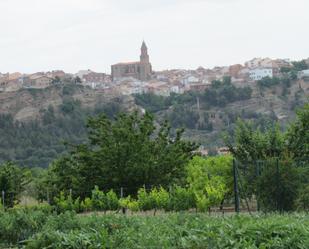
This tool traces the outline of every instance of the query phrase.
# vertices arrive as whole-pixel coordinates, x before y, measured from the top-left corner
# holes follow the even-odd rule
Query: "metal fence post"
[[[120,192],[120,197],[123,198],[123,187],[121,187]]]
[[[280,188],[280,179],[279,164],[279,160],[277,157],[276,162],[276,186],[277,184],[276,189],[276,199],[277,199],[276,201],[277,211],[279,211],[280,207],[281,206],[279,202],[280,202],[280,192],[279,194]],[[281,210],[280,211],[281,213]]]
[[[238,213],[239,213],[240,209],[239,208],[239,198],[238,183],[237,172],[237,168],[235,159],[233,159],[233,171],[234,185],[234,189],[235,205],[235,212]]]
[[[256,173],[256,174],[257,179],[260,175],[260,163],[259,161],[255,161]],[[258,194],[256,190],[256,198],[257,210],[259,213],[260,209],[259,196],[259,192]]]
[[[123,188],[124,187],[121,187],[120,192],[120,197],[123,198],[124,197]],[[125,214],[126,213],[126,209],[124,208],[122,208],[122,213]]]

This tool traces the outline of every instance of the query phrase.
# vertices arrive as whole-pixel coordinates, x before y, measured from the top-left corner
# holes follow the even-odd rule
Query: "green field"
[[[253,216],[241,215],[211,217],[205,214],[173,213],[156,216],[139,214],[129,216],[118,214],[101,215],[97,214],[80,215],[70,212],[58,215],[46,210],[34,210],[14,209],[7,212],[0,212],[0,234],[1,248],[73,248],[79,249],[86,248],[92,249],[101,248],[122,248],[126,249],[147,248],[170,248],[185,249],[210,248],[214,249],[231,248],[278,248],[309,249],[309,216],[304,214],[277,215],[279,214]]]

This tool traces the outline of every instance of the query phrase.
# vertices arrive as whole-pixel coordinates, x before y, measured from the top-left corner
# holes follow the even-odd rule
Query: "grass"
[[[279,214],[250,216],[245,215],[222,217],[210,217],[206,214],[173,213],[156,216],[147,216],[135,215],[125,216],[120,214],[96,215],[78,215],[69,212],[58,215],[50,213],[45,210],[14,210],[0,214],[0,240],[4,248],[11,246],[34,249],[39,248],[74,248],[78,249],[115,248],[135,249],[142,248],[194,249],[205,248],[217,249],[226,248],[236,249],[240,248],[283,249],[287,248],[300,249],[309,249],[309,216],[304,214],[277,215]]]

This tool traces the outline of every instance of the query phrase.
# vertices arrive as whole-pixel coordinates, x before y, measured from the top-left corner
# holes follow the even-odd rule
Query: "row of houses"
[[[19,73],[5,74],[0,74],[0,91],[16,91],[21,88],[45,88],[56,83],[72,82],[73,78],[75,83],[90,87],[96,89],[106,91],[112,91],[127,95],[128,94],[151,92],[155,94],[167,96],[172,93],[176,93],[180,94],[186,91],[203,91],[209,87],[214,80],[221,80],[227,76],[231,77],[231,82],[236,85],[241,86],[247,85],[266,77],[280,76],[280,69],[283,67],[287,68],[293,66],[289,59],[279,59],[273,60],[269,58],[255,58],[242,64],[237,64],[229,66],[219,67],[215,67],[211,69],[200,67],[195,70],[187,70],[177,69],[152,72],[151,78],[144,81],[131,77],[126,77],[114,79],[108,74],[97,72],[90,70],[83,70],[79,71],[75,74],[69,74],[59,70],[48,72],[40,72],[28,75]],[[309,70],[299,72],[298,78],[309,78]],[[309,58],[307,62],[309,66]]]
[[[239,86],[249,85],[266,77],[272,78],[276,76],[278,77],[281,75],[280,68],[291,68],[293,65],[289,59],[278,59],[274,60],[269,58],[255,58],[244,63],[244,65],[239,64],[223,67],[216,67],[212,69],[207,69],[200,67],[195,70],[167,70],[154,73],[153,78],[159,81],[164,81],[171,85],[180,84],[183,86],[184,91],[191,90],[201,91],[205,89],[215,80],[221,80],[227,76],[231,77],[232,83]],[[307,77],[309,71],[305,70],[300,72],[299,73],[299,78]],[[309,65],[309,58],[306,63]]]
[[[12,77],[11,75],[7,74],[3,76],[0,76],[0,91],[5,92],[17,91],[22,88],[31,88],[42,89],[47,87],[51,85],[53,81],[54,78],[44,75],[20,75],[17,77]]]
[[[39,72],[32,74],[11,73],[1,74],[0,72],[0,91],[5,92],[16,91],[22,88],[26,88],[43,89],[55,84],[63,83],[68,82],[73,82],[94,88],[101,88],[107,85],[112,83],[110,75],[102,73],[97,73],[90,70],[79,71],[76,75],[63,72],[65,71],[57,70],[56,71],[46,72]]]

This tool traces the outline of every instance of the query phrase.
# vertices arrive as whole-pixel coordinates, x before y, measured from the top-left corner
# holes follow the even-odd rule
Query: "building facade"
[[[255,81],[260,80],[266,77],[268,77],[272,78],[274,73],[272,68],[257,68],[253,69],[249,71],[249,75],[250,79]]]
[[[112,77],[114,81],[120,79],[120,78],[131,77],[144,81],[149,80],[151,77],[152,72],[152,68],[151,64],[149,60],[148,49],[144,41],[142,44],[141,50],[140,61],[136,62],[123,63],[119,63],[111,66]]]

